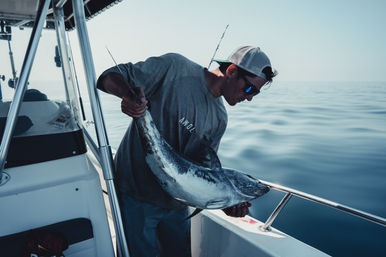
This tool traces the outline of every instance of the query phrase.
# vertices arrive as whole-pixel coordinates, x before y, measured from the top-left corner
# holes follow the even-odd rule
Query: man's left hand
[[[244,202],[237,205],[232,206],[224,209],[222,209],[226,215],[233,217],[243,217],[249,214],[249,209],[247,208],[251,207],[251,203],[247,202]]]

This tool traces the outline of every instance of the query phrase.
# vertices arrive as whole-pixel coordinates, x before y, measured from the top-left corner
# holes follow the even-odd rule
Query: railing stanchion
[[[292,194],[291,193],[287,193],[283,198],[275,209],[265,223],[261,228],[261,230],[265,231],[270,230],[270,227],[280,212],[284,207],[290,199],[292,196]]]

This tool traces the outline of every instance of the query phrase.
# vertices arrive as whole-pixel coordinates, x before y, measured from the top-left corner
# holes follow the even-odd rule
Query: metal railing
[[[333,208],[350,214],[369,221],[386,227],[386,219],[363,211],[332,201],[297,190],[277,184],[262,180],[258,181],[268,186],[272,189],[286,193],[286,194],[274,210],[265,223],[261,228],[261,230],[266,231],[270,230],[270,227],[278,215],[291,198],[293,196],[295,196],[311,201],[328,206]]]

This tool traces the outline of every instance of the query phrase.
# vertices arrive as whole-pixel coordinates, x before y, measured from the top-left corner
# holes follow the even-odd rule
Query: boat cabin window
[[[43,31],[30,74],[25,93],[20,109],[7,157],[6,168],[11,167],[36,163],[63,158],[85,153],[86,149],[82,131],[82,124],[80,116],[80,107],[77,84],[75,77],[75,65],[71,63],[72,57],[64,58],[67,63],[62,62],[61,53],[69,55],[71,53],[66,44],[66,48],[59,52],[57,36],[54,30],[49,31]],[[0,66],[0,136],[3,138],[7,117],[19,79],[24,56],[25,50],[20,42],[14,43],[19,38],[12,34],[12,37],[5,37],[0,42],[0,56],[9,56],[7,66]],[[28,43],[30,33],[25,28],[24,32],[27,36],[17,33],[26,48]],[[6,58],[2,58],[2,62],[7,62]],[[4,30],[9,34],[10,30]],[[19,56],[18,60],[14,56]]]

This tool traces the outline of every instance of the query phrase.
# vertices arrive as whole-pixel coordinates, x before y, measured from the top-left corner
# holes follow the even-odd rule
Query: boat
[[[97,256],[101,257],[118,256],[129,256],[113,176],[113,151],[109,143],[98,93],[95,87],[96,78],[86,21],[97,15],[118,2],[113,0],[3,0],[0,7],[0,39],[8,42],[13,77],[8,79],[8,85],[14,88],[14,95],[11,101],[0,101],[1,134],[0,163],[0,255],[6,257],[21,256],[37,231],[53,231],[59,234],[49,234],[51,238],[56,235],[66,241],[62,248],[64,256]],[[263,222],[252,217],[236,218],[229,217],[219,210],[205,210],[192,219],[192,256],[327,256],[329,255],[273,227],[274,220],[292,197],[298,197],[339,210],[385,227],[386,219],[381,217],[287,187],[266,181],[261,181],[272,189],[284,192],[284,196],[267,220]],[[55,101],[39,90],[29,89],[28,80],[43,28],[57,34],[57,43],[55,65],[62,70],[63,77],[64,99]],[[80,68],[74,63],[66,31],[76,31],[82,56],[97,141],[93,138],[85,128],[82,103],[75,71]],[[21,28],[32,29],[31,36],[19,76],[17,76],[13,62],[11,46],[12,28]],[[0,82],[6,78],[0,74]],[[3,82],[0,89],[5,86]]]

